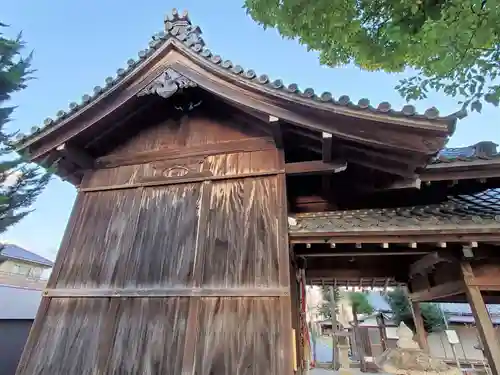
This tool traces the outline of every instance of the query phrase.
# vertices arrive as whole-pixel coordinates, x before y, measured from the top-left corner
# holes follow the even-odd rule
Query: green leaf
[[[407,100],[422,100],[430,90],[445,92],[450,97],[461,97],[456,99],[475,100],[494,105],[496,100],[487,101],[476,96],[500,77],[500,33],[496,32],[500,23],[500,8],[493,6],[489,0],[483,10],[480,5],[472,6],[471,0],[441,1],[379,0],[373,1],[319,0],[312,2],[300,0],[246,0],[245,5],[249,15],[263,27],[275,28],[283,37],[296,40],[310,50],[319,52],[320,63],[333,67],[351,64],[368,71],[400,72],[411,69],[417,72],[413,77],[401,81],[395,89]],[[419,84],[428,80],[428,84]]]
[[[474,111],[478,111],[476,112],[481,113],[482,109],[482,103],[478,100],[476,100],[471,103],[471,110]]]

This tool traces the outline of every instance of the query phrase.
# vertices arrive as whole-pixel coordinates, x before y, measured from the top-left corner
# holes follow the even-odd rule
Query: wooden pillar
[[[362,334],[359,325],[357,314],[358,313],[355,305],[352,305],[352,311],[354,322],[354,328],[353,326],[354,336],[355,340],[360,363],[360,368],[361,372],[367,372],[366,360],[365,355],[366,357],[365,344],[365,338]]]
[[[480,288],[474,284],[475,278],[469,262],[461,262],[461,271],[465,286],[466,295],[475,319],[475,323],[481,339],[484,349],[484,353],[491,369],[492,375],[500,375],[500,344],[482,296]]]
[[[337,310],[337,303],[335,296],[334,287],[331,286],[329,287],[330,301],[331,321],[332,325],[332,339],[333,343],[332,350],[332,366],[334,370],[338,370],[340,366],[339,365],[339,360],[338,341],[336,336],[338,329],[338,325],[336,312]]]
[[[377,323],[379,331],[381,344],[382,349],[383,353],[387,348],[387,335],[385,321],[384,317],[382,313],[377,314]]]
[[[415,302],[410,299],[410,306],[415,326],[416,332],[417,340],[422,350],[429,352],[429,348],[426,335],[424,322],[421,311],[419,303]]]

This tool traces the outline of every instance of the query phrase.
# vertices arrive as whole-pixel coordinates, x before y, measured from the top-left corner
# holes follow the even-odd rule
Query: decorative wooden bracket
[[[186,77],[180,74],[172,68],[167,68],[163,73],[153,80],[153,81],[137,94],[137,96],[143,96],[147,95],[154,94],[158,95],[166,99],[169,98],[177,92],[183,89],[191,87],[195,87],[198,85]]]
[[[140,182],[176,181],[187,181],[204,177],[209,177],[213,175],[210,171],[203,171],[202,169],[205,158],[193,158],[179,159],[175,161],[160,161],[151,163],[152,168],[155,170],[155,175],[139,178]]]
[[[411,263],[409,273],[410,279],[418,275],[425,275],[430,273],[435,267],[439,263],[445,262],[449,263],[453,263],[457,261],[451,257],[446,255],[440,254],[437,252],[433,252],[426,255],[421,258],[412,264]]]
[[[271,127],[272,134],[277,148],[281,149],[284,147],[282,130],[281,128],[280,119],[274,116],[269,116],[268,120]]]
[[[71,146],[65,143],[63,143],[56,148],[57,152],[70,162],[76,165],[82,169],[94,169],[94,159],[89,155],[85,153],[85,151],[79,149]]]

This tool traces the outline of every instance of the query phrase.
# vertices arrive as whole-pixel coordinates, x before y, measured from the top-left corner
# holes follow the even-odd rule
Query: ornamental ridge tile
[[[103,86],[95,86],[92,93],[83,95],[79,102],[71,102],[68,109],[62,109],[57,112],[55,118],[46,118],[41,126],[32,126],[30,134],[26,135],[19,133],[17,137],[17,146],[22,147],[24,143],[43,132],[60,123],[71,115],[83,109],[109,91],[118,84],[131,72],[170,39],[175,38],[191,50],[211,63],[224,69],[230,74],[242,77],[250,81],[278,91],[294,94],[302,98],[306,98],[316,102],[329,103],[333,106],[341,106],[359,110],[384,114],[393,117],[404,117],[425,120],[436,120],[448,123],[452,134],[456,120],[465,116],[466,112],[460,111],[448,116],[440,117],[439,112],[435,107],[431,107],[422,114],[418,114],[413,105],[406,105],[399,111],[392,109],[390,103],[383,102],[376,106],[372,106],[367,98],[363,98],[354,104],[347,95],[340,96],[336,101],[330,92],[324,92],[317,95],[311,87],[301,91],[297,84],[293,83],[286,86],[281,79],[273,80],[265,74],[258,75],[253,69],[246,70],[229,60],[224,59],[207,48],[201,36],[202,32],[200,27],[192,24],[186,11],[180,15],[175,8],[164,20],[165,30],[152,36],[148,48],[139,51],[137,59],[128,59],[126,67],[118,69],[115,76],[110,76],[105,79]]]

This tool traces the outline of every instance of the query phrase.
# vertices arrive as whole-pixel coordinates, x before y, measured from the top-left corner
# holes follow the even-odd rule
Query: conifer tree
[[[1,32],[7,25],[0,23],[0,233],[5,232],[8,228],[17,223],[30,213],[32,204],[48,183],[51,175],[37,167],[31,166],[24,162],[23,158],[14,153],[15,133],[10,133],[5,129],[16,107],[9,105],[12,93],[25,89],[27,81],[31,78],[32,72],[31,67],[32,53],[22,58],[21,53],[25,46],[20,33],[15,39],[8,38]]]
[[[415,332],[415,325],[413,320],[413,316],[411,311],[410,302],[404,289],[400,288],[396,288],[388,293],[386,299],[394,315],[394,320],[397,325],[402,321]],[[429,333],[443,330],[445,327],[445,318],[438,305],[434,303],[421,303],[420,308],[424,323],[425,330]]]

